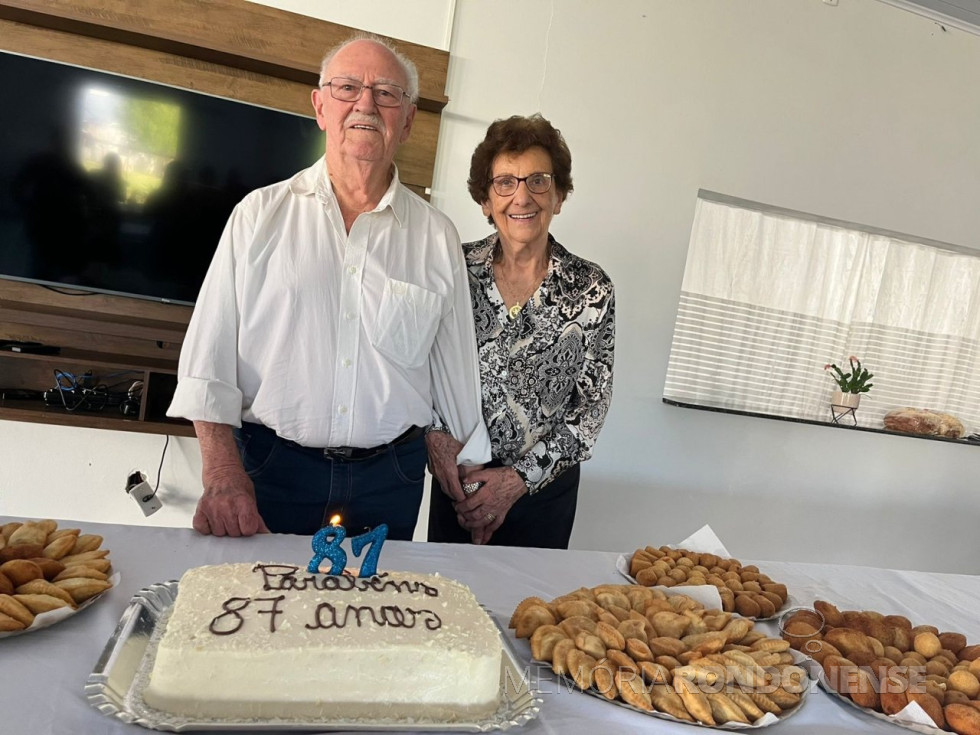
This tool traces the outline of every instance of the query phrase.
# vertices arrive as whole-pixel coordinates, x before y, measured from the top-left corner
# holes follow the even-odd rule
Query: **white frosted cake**
[[[243,563],[193,568],[184,574],[142,698],[150,707],[182,715],[238,719],[305,718],[415,719],[449,721],[485,716],[496,710],[500,685],[501,644],[497,628],[467,586],[441,576],[390,572],[367,578],[311,574],[293,564]]]

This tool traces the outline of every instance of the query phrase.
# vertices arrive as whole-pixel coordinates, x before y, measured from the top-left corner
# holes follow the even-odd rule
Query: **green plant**
[[[873,375],[867,369],[862,367],[861,362],[854,356],[849,357],[850,372],[845,372],[835,364],[826,364],[823,369],[831,371],[831,375],[843,393],[850,393],[855,394],[868,392],[873,385],[869,382]]]

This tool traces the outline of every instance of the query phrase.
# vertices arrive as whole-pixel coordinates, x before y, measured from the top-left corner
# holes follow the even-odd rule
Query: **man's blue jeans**
[[[263,425],[243,422],[242,428],[234,430],[245,468],[254,483],[258,510],[271,532],[312,535],[328,524],[332,515],[338,514],[350,537],[383,523],[389,526],[388,538],[411,540],[422,500],[427,454],[424,436],[387,449],[376,457],[358,461],[326,458],[321,450],[304,447],[280,437]]]

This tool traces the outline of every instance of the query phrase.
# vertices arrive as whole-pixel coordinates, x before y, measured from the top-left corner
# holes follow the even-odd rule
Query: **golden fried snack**
[[[555,645],[560,641],[569,638],[557,625],[544,625],[538,627],[533,633],[530,638],[530,645],[533,658],[540,661],[548,661],[552,660]]]
[[[48,531],[41,524],[34,522],[26,522],[16,529],[11,534],[7,539],[7,546],[32,545],[39,545],[43,548],[47,538]]]
[[[580,632],[595,633],[597,622],[585,616],[574,616],[560,621],[558,625],[571,639]]]
[[[26,559],[15,559],[6,562],[0,565],[0,570],[16,587],[34,579],[44,579],[43,571],[36,563]]]
[[[49,579],[55,582],[71,578],[86,578],[102,580],[107,580],[109,575],[90,566],[79,564],[66,567]]]
[[[15,592],[17,595],[28,594],[44,594],[53,596],[63,600],[73,608],[77,606],[70,594],[65,590],[46,580],[38,579],[26,583],[16,588]]]
[[[57,560],[69,555],[76,543],[74,535],[68,534],[59,537],[47,543],[42,552],[43,557]]]
[[[103,541],[102,536],[94,534],[81,534],[76,537],[76,542],[68,554],[75,555],[83,553],[89,553],[99,549]]]
[[[960,669],[953,672],[948,676],[947,683],[950,689],[964,693],[971,699],[976,699],[980,691],[980,680],[972,673],[967,669]]]
[[[646,711],[653,711],[652,699],[639,674],[631,671],[618,670],[615,674],[615,684],[622,699],[628,704]]]
[[[739,689],[731,689],[725,692],[728,697],[743,711],[748,719],[753,722],[764,716],[765,712],[756,704],[748,694]]]
[[[14,632],[24,630],[27,626],[19,620],[8,615],[0,611],[0,632]]]
[[[618,627],[618,632],[622,635],[628,647],[630,638],[646,644],[649,639],[648,629],[652,629],[652,625],[644,618],[640,614],[640,620],[632,617],[629,620],[621,622]]]
[[[625,649],[626,643],[624,636],[619,632],[618,627],[614,627],[604,622],[597,622],[594,634],[600,638],[605,645],[607,649],[613,649],[621,651]]]
[[[26,627],[30,627],[34,619],[34,614],[18,600],[15,596],[7,595],[0,595],[0,612],[22,623]]]
[[[672,671],[661,664],[649,661],[638,661],[641,673],[645,681],[651,684],[670,684],[672,680]]]
[[[606,654],[607,660],[615,667],[622,670],[629,670],[639,673],[640,669],[638,664],[629,656],[624,652],[613,649],[607,649]]]
[[[625,641],[626,646],[625,651],[627,655],[637,662],[654,662],[654,657],[653,653],[647,644],[642,639],[636,638],[626,638]]]
[[[706,725],[713,726],[717,724],[712,714],[710,705],[705,694],[701,691],[695,683],[682,677],[674,676],[672,683],[675,691],[680,697],[686,710],[699,722]]]
[[[569,651],[566,658],[566,666],[569,673],[578,687],[583,690],[591,689],[593,682],[593,671],[597,662],[595,658],[577,648]]]
[[[562,675],[569,674],[570,672],[567,662],[568,654],[573,650],[577,650],[573,640],[569,638],[564,638],[556,643],[552,651],[552,668],[555,673]]]
[[[11,580],[0,570],[0,594],[14,594],[15,586]]]
[[[515,625],[515,635],[519,638],[529,638],[536,629],[543,625],[555,625],[556,621],[554,614],[544,605],[538,604],[534,604],[526,607],[518,616]]]
[[[655,709],[679,719],[690,722],[695,721],[686,708],[683,700],[672,687],[662,684],[654,684],[650,691],[651,699]]]
[[[760,692],[751,691],[747,693],[751,700],[761,709],[765,712],[771,713],[777,715],[781,714],[782,710],[768,695]]]
[[[596,660],[605,658],[606,650],[606,646],[598,636],[583,631],[577,634],[574,640],[576,647]]]
[[[946,722],[952,730],[960,735],[980,735],[980,708],[968,705],[955,703],[947,705],[944,709],[944,716]]]
[[[593,687],[606,698],[610,700],[614,700],[620,695],[616,681],[616,667],[607,659],[603,658],[597,662],[592,672]]]
[[[706,694],[711,709],[712,715],[717,723],[722,724],[729,722],[738,722],[744,724],[750,724],[749,720],[741,708],[725,694],[720,692],[715,692]]]
[[[911,689],[906,693],[909,702],[917,702],[938,727],[945,729],[945,718],[943,706],[935,696],[925,692],[918,692]]]
[[[32,613],[36,615],[46,612],[64,607],[72,607],[66,602],[60,598],[45,594],[18,594],[15,599],[23,605]]]
[[[0,563],[4,563],[11,560],[18,559],[28,559],[37,557],[42,555],[43,550],[43,546],[39,544],[29,544],[9,545],[8,541],[8,545],[0,549]]]
[[[72,578],[62,580],[54,583],[55,585],[64,589],[70,594],[75,602],[79,604],[90,598],[102,593],[112,586],[110,582],[106,581],[84,578]]]
[[[547,607],[548,603],[540,597],[530,597],[524,599],[516,606],[508,624],[509,629],[515,629],[520,614],[528,607],[532,605],[539,605],[543,607]]]
[[[49,580],[65,569],[65,566],[58,561],[47,557],[37,557],[29,559],[40,567],[44,578]]]

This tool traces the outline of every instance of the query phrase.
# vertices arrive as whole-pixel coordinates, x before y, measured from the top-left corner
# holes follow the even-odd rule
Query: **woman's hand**
[[[523,480],[512,467],[500,467],[467,472],[465,479],[465,483],[480,482],[484,483],[476,492],[454,505],[460,525],[470,531],[474,544],[485,544],[504,521],[508,512],[516,501],[528,491]]]

